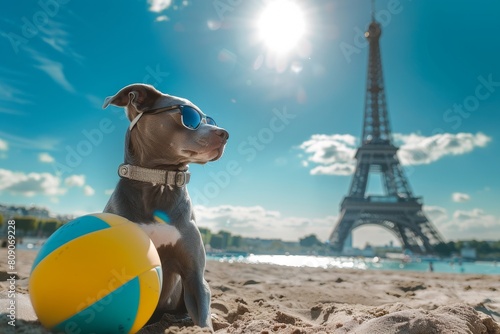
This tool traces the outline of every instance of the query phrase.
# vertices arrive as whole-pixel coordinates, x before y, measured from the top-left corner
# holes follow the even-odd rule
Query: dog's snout
[[[216,132],[216,134],[224,140],[228,140],[229,136],[228,132],[226,130],[222,129],[217,129]]]

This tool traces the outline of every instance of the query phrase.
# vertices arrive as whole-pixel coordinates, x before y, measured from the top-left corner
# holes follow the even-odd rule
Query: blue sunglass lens
[[[206,116],[206,122],[207,124],[216,126],[216,123],[214,119],[208,116]]]
[[[201,116],[199,112],[194,109],[190,107],[183,107],[182,110],[182,121],[184,125],[188,128],[193,129],[195,129],[200,125],[201,121]]]

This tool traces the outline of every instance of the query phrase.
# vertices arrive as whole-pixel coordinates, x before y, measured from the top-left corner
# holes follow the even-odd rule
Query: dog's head
[[[223,153],[226,142],[229,136],[227,131],[215,125],[211,118],[207,118],[193,103],[186,99],[161,93],[152,86],[143,84],[134,84],[125,87],[113,96],[106,98],[103,108],[111,104],[125,108],[126,115],[131,122],[127,135],[125,154],[125,162],[152,168],[177,166],[181,167],[191,163],[197,163],[202,164],[219,159]]]

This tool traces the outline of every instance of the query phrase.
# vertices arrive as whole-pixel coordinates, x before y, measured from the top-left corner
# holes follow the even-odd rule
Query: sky
[[[191,100],[231,134],[222,159],[205,165],[189,165],[192,176],[188,187],[197,215],[198,225],[249,237],[276,238],[292,241],[313,233],[326,242],[335,225],[343,197],[347,195],[355,165],[354,157],[362,130],[368,56],[368,47],[363,35],[371,19],[370,0],[311,0],[274,4],[278,0],[240,1],[151,0],[111,1],[34,0],[13,2],[0,13],[0,204],[44,206],[56,213],[79,215],[102,211],[117,182],[117,166],[123,162],[123,143],[128,121],[119,107],[101,108],[104,99],[128,84],[141,82],[154,85],[159,91]],[[380,0],[376,2],[375,18],[382,24],[381,50],[388,109],[395,144],[400,147],[398,154],[414,194],[423,198],[425,212],[446,240],[471,239],[500,239],[500,180],[498,176],[500,145],[500,42],[500,2],[493,0],[468,1]],[[353,232],[354,246],[383,245],[397,238],[379,226],[363,226]],[[381,186],[376,176],[369,179],[368,194],[381,194]]]

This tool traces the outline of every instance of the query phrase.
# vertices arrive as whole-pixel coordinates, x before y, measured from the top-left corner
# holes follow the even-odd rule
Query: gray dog
[[[200,233],[196,225],[191,203],[186,187],[189,180],[188,163],[197,163],[202,164],[219,159],[222,155],[227,140],[229,136],[226,130],[216,126],[215,121],[201,112],[193,103],[185,99],[161,93],[151,86],[143,84],[133,84],[123,88],[116,95],[106,98],[103,108],[111,104],[124,107],[128,118],[131,122],[126,135],[124,164],[120,165],[118,172],[121,178],[104,211],[122,216],[141,225],[152,240],[160,255],[163,271],[163,285],[159,303],[152,318],[157,318],[166,312],[181,312],[187,310],[196,325],[212,328],[210,308],[210,290],[204,278],[205,262],[205,252]]]

